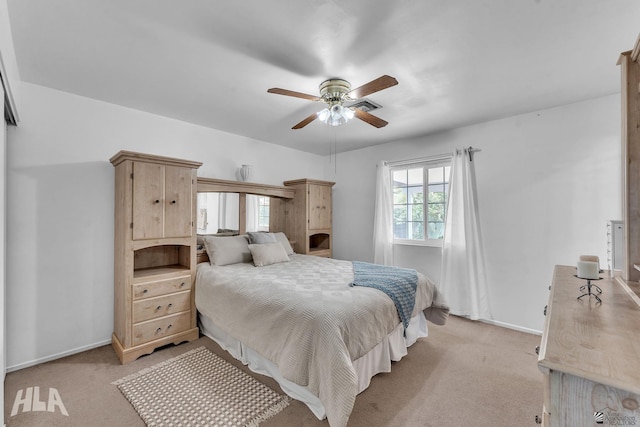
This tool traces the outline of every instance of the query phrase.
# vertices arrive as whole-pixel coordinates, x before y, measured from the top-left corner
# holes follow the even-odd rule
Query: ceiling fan
[[[355,89],[351,89],[350,83],[344,79],[334,78],[326,80],[319,85],[320,96],[316,96],[279,88],[268,89],[268,93],[272,93],[300,98],[318,102],[325,102],[328,106],[321,111],[312,114],[291,128],[300,129],[312,122],[317,118],[330,125],[337,126],[346,123],[355,117],[368,123],[375,127],[380,128],[385,126],[389,123],[363,110],[343,105],[371,94],[398,84],[396,79],[386,74]]]

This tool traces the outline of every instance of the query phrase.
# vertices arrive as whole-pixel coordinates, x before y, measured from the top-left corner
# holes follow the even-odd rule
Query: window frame
[[[394,189],[393,172],[401,170],[406,170],[418,168],[423,168],[422,175],[423,201],[423,227],[425,236],[422,240],[414,239],[401,239],[395,237],[395,232],[393,232],[393,245],[403,245],[433,247],[442,247],[443,239],[428,239],[428,210],[429,201],[428,192],[429,181],[428,180],[428,172],[430,168],[449,167],[449,178],[443,183],[447,186],[444,215],[446,220],[446,212],[448,201],[448,186],[450,183],[452,161],[452,157],[448,157],[431,160],[423,160],[412,162],[404,162],[394,165],[392,162],[389,166],[390,182],[391,200],[392,206],[391,208],[393,216],[393,193]]]
[[[259,231],[269,231],[271,210],[270,197],[268,196],[256,195],[257,199],[258,211],[258,227]],[[261,207],[265,206],[268,208],[267,211],[267,215],[261,215]],[[266,225],[262,225],[260,221],[264,219],[267,221]]]

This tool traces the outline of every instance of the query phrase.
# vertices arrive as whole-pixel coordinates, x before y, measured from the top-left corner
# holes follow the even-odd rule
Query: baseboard
[[[540,331],[519,326],[507,323],[494,320],[488,320],[482,319],[481,322],[507,328],[522,332],[528,333],[536,335],[542,335],[542,331]]]
[[[64,357],[79,353],[99,347],[110,344],[111,340],[107,340],[88,345],[52,355],[37,359],[15,365],[6,368],[6,372],[11,372],[19,370],[54,360]]]

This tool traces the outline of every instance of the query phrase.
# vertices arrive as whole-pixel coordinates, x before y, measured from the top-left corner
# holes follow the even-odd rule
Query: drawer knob
[[[156,310],[160,310],[162,308],[161,305],[158,305],[156,308]]]
[[[143,291],[143,295],[144,294],[148,293],[148,289],[144,289]]]
[[[540,351],[540,346],[536,346],[535,348],[535,352],[538,356]]]
[[[171,308],[172,307],[172,303],[169,303],[168,306],[168,308]]]
[[[180,285],[180,287],[184,287],[185,283],[186,282],[182,282]]]
[[[157,328],[156,333],[157,334],[161,332],[163,330],[161,328]]]
[[[536,415],[534,419],[535,423],[538,424],[542,424],[542,418],[538,415]]]
[[[157,199],[153,202],[156,204],[160,203],[160,200]]]
[[[176,204],[176,200],[174,200],[170,203],[172,204]]]
[[[172,328],[172,324],[169,324],[167,328],[167,331]]]

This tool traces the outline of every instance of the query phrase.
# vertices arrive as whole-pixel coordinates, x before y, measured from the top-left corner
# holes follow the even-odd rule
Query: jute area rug
[[[274,391],[239,369],[227,362],[203,346],[114,382],[148,426],[196,426],[253,427],[284,409],[290,403],[290,398]]]

